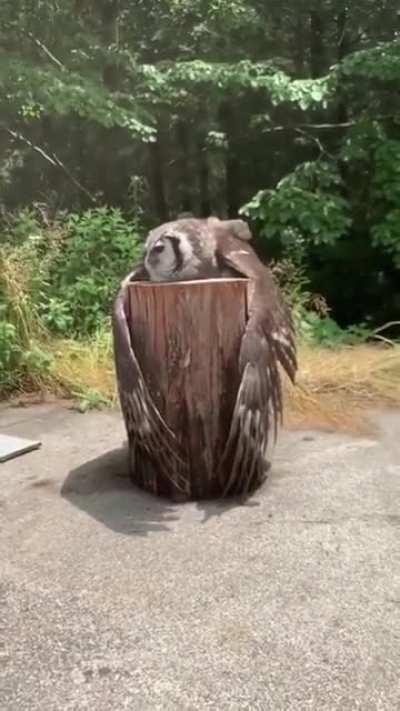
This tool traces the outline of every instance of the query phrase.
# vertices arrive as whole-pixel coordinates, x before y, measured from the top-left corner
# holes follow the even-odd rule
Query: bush
[[[309,279],[312,289],[322,294],[331,307],[338,323],[344,326],[361,321],[368,321],[372,327],[396,319],[399,307],[398,287],[400,260],[400,212],[399,208],[400,184],[400,141],[386,139],[384,135],[377,135],[371,130],[365,132],[361,125],[351,131],[342,145],[339,157],[300,164],[277,184],[276,188],[258,192],[241,210],[254,224],[261,251],[280,259],[287,257],[302,265]]]
[[[293,314],[297,335],[300,340],[313,345],[318,345],[326,347],[337,347],[345,345],[355,345],[365,342],[371,335],[371,329],[363,324],[341,328],[329,314],[330,310],[325,300],[321,295],[312,293],[309,279],[303,266],[295,264],[291,259],[284,259],[272,265],[272,271],[284,294],[287,302],[290,306]]]
[[[127,222],[118,209],[97,208],[84,213],[70,215],[63,224],[65,233],[63,241],[49,270],[50,286],[48,297],[42,307],[42,315],[46,324],[51,330],[61,333],[71,331],[80,336],[94,333],[108,315],[111,302],[120,281],[137,260],[139,252],[139,222]]]
[[[122,278],[132,267],[139,254],[139,223],[126,221],[119,210],[100,208],[80,214],[74,214],[49,221],[38,218],[34,211],[25,210],[7,219],[0,236],[0,394],[20,387],[37,388],[48,378],[52,369],[53,357],[50,340],[52,334],[87,338],[106,326],[111,302]]]
[[[29,270],[29,294],[42,322],[51,332],[81,336],[92,334],[108,316],[111,302],[119,283],[136,261],[140,252],[139,241],[140,226],[138,220],[126,221],[120,210],[103,207],[89,210],[81,214],[72,213],[52,221],[37,217],[33,210],[25,210],[8,218],[3,232],[2,241],[10,262],[22,261]]]

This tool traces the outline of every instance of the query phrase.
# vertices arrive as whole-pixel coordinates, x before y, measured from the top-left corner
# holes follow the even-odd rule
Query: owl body
[[[225,486],[225,494],[252,487],[252,482],[261,480],[269,465],[265,455],[275,440],[282,415],[282,395],[279,365],[283,367],[290,379],[294,381],[297,366],[293,324],[290,313],[274,281],[270,270],[260,261],[249,243],[251,236],[248,226],[241,220],[222,221],[215,218],[201,220],[186,218],[164,224],[150,232],[145,243],[144,259],[123,283],[114,305],[113,320],[116,361],[121,400],[126,417],[126,424],[137,444],[150,456],[156,457],[158,465],[164,467],[164,472],[168,477],[168,462],[177,445],[172,433],[155,406],[145,383],[130,340],[125,309],[127,283],[141,279],[162,282],[229,277],[243,277],[249,279],[249,297],[248,320],[241,344],[238,366],[241,378],[229,432],[222,459],[231,462],[231,474]],[[145,420],[147,424],[146,431],[142,428]]]

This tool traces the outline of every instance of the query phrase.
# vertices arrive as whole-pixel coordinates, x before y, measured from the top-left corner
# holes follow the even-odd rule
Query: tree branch
[[[91,192],[80,183],[77,179],[69,170],[65,165],[58,157],[54,152],[52,156],[56,163],[62,170],[75,186],[85,194],[91,201],[94,205],[97,201]]]
[[[27,145],[33,150],[41,155],[44,159],[50,163],[55,167],[57,167],[57,164],[45,150],[38,146],[34,144],[27,138],[20,133],[3,126],[0,127],[0,128],[9,134],[13,139],[19,140]]]
[[[52,52],[37,38],[29,31],[27,31],[26,34],[43,53],[60,69],[64,71],[67,69],[64,64],[52,54]]]
[[[287,131],[298,131],[302,129],[306,129],[329,130],[340,128],[348,128],[357,124],[359,122],[354,120],[341,123],[322,123],[316,124],[308,123],[304,123],[293,125],[281,125],[275,126],[268,128],[263,129],[263,133],[267,133]]]
[[[315,136],[311,135],[304,130],[298,127],[294,130],[300,135],[316,144],[317,147],[320,152],[320,155],[327,155],[329,158],[334,159],[334,156],[326,150],[326,149],[322,144],[319,138]]]
[[[377,334],[389,328],[391,328],[394,326],[400,326],[400,321],[391,321],[377,328],[373,331],[373,334]]]
[[[54,167],[60,168],[74,185],[90,199],[92,203],[96,203],[96,199],[85,186],[82,185],[55,153],[50,154],[43,148],[35,144],[28,138],[21,133],[0,125],[0,128],[8,133],[13,138],[20,141],[37,153]]]
[[[263,133],[267,133],[287,131],[297,131],[303,129],[328,130],[343,129],[357,125],[359,123],[359,119],[342,122],[330,123],[304,123],[289,125],[281,125],[268,127],[263,129]],[[388,119],[392,117],[388,115],[384,116],[369,117],[369,121],[376,121]]]

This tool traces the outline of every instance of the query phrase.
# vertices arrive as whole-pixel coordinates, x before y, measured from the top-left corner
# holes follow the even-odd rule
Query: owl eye
[[[152,250],[153,253],[162,253],[160,252],[164,251],[164,244],[160,243],[160,244],[155,245]]]

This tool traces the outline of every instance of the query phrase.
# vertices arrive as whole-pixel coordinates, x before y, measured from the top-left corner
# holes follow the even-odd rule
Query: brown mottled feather
[[[230,462],[230,478],[223,485],[225,494],[238,492],[245,494],[263,479],[269,465],[265,456],[268,445],[275,442],[282,415],[282,393],[279,364],[283,367],[290,379],[294,381],[297,366],[294,330],[291,316],[269,269],[262,264],[248,242],[251,236],[248,226],[240,220],[221,221],[215,218],[204,220],[187,219],[161,226],[150,234],[148,244],[159,238],[166,229],[177,228],[191,240],[195,255],[202,258],[196,265],[190,278],[205,278],[216,275],[215,269],[220,276],[239,275],[249,278],[249,319],[242,340],[239,365],[241,374],[241,383],[238,391],[230,428],[221,463]],[[122,405],[128,432],[132,440],[148,454],[165,475],[174,480],[172,458],[183,460],[177,449],[177,442],[155,405],[148,390],[132,347],[126,316],[127,285],[129,281],[149,278],[141,264],[138,269],[124,280],[114,305],[113,320],[116,364]],[[170,280],[180,279],[179,273],[174,272]],[[182,488],[184,483],[174,481],[175,485]]]
[[[176,438],[163,419],[152,398],[145,382],[140,366],[133,349],[127,319],[128,285],[130,281],[144,278],[142,267],[131,273],[123,282],[114,302],[112,316],[115,361],[121,406],[125,421],[128,436],[136,446],[144,450],[149,458],[178,489],[186,490],[187,483],[183,475],[180,479],[176,480],[174,464],[178,461],[181,469],[185,466]]]
[[[252,489],[253,483],[263,478],[268,464],[264,458],[268,443],[275,442],[279,425],[282,419],[282,391],[278,363],[283,367],[290,379],[294,381],[297,366],[294,330],[290,313],[283,301],[269,269],[260,262],[250,245],[244,244],[229,233],[220,230],[217,241],[217,250],[220,262],[250,279],[249,298],[249,319],[242,341],[240,355],[241,382],[232,419],[231,427],[222,460],[233,461],[230,478],[225,485],[225,494],[234,493],[236,489],[244,493]]]

